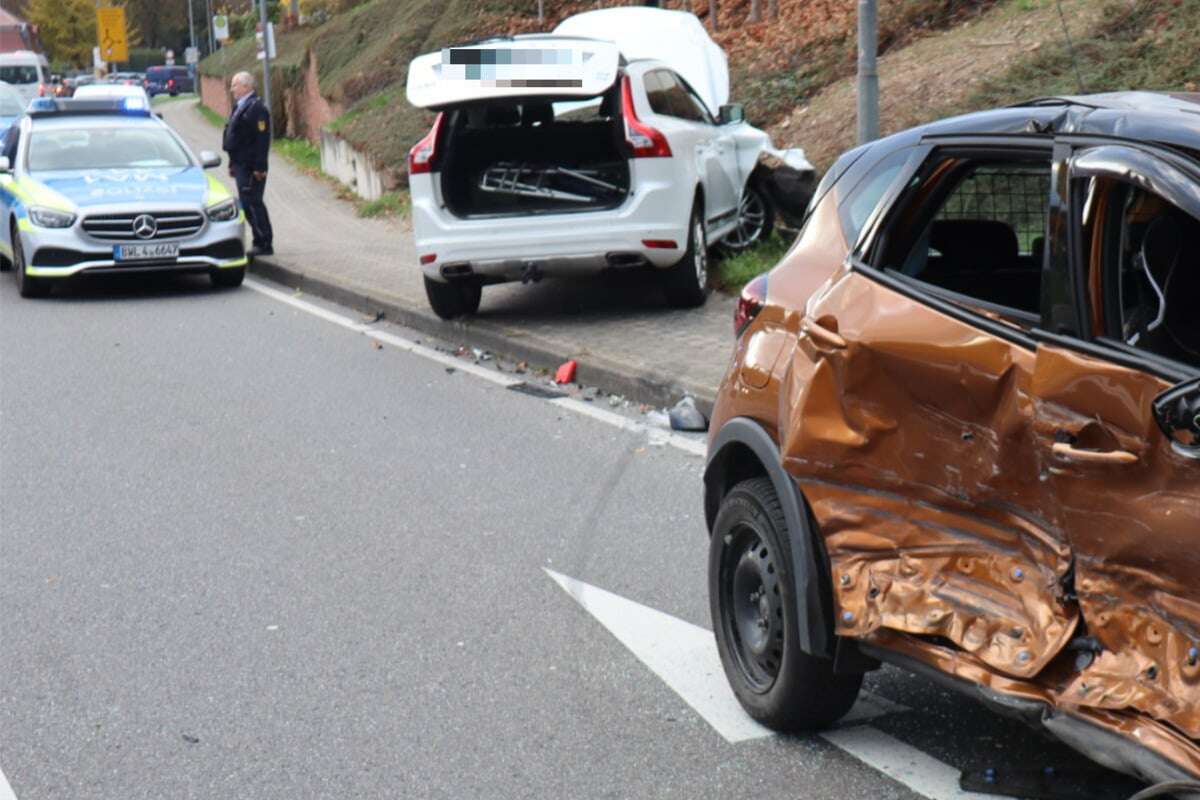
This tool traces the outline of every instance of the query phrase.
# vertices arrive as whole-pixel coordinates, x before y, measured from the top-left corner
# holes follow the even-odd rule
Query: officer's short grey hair
[[[251,89],[255,89],[256,84],[254,76],[250,72],[242,71],[237,73],[232,77],[231,82],[233,84],[241,84]]]

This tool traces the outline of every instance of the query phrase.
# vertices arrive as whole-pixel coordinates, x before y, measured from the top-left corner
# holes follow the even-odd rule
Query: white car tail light
[[[659,157],[672,157],[672,152],[663,132],[641,122],[636,115],[633,100],[631,79],[627,74],[622,80],[622,107],[627,141],[632,149],[634,158]]]
[[[433,162],[437,154],[437,145],[444,114],[439,112],[429,133],[410,149],[408,160],[408,171],[410,175],[428,173],[432,171]]]

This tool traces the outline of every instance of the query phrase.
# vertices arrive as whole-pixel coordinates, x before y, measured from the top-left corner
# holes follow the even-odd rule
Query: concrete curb
[[[562,345],[537,337],[523,334],[515,336],[501,326],[477,319],[451,322],[440,319],[430,309],[414,307],[398,298],[387,298],[305,273],[268,260],[255,259],[249,269],[255,275],[367,314],[382,312],[386,319],[454,344],[487,350],[506,359],[525,362],[552,371],[560,364],[572,358],[578,361],[576,381],[583,385],[594,386],[612,394],[620,394],[633,401],[659,407],[670,406],[686,394],[693,395],[698,407],[710,417],[718,388],[698,385],[649,370],[640,370],[597,356],[567,352]]]

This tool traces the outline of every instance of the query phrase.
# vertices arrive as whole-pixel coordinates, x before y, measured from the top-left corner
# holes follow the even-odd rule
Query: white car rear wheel
[[[665,289],[668,303],[673,306],[683,308],[701,306],[706,301],[708,290],[708,252],[706,231],[703,219],[703,204],[698,197],[692,211],[687,250],[681,260],[667,272]]]

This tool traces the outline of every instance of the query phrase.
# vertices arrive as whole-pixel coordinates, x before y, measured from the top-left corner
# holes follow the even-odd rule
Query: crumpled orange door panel
[[[1151,375],[1062,349],[1044,346],[1039,350],[1033,387],[1043,469],[1060,502],[1060,519],[1076,557],[1076,589],[1087,630],[1103,647],[1103,651],[1060,692],[1064,703],[1117,710],[1134,708],[1175,726],[1193,738],[1200,738],[1200,464],[1174,452],[1153,418],[1151,403],[1170,384]],[[1092,452],[1113,455],[1113,464],[1090,461]],[[1054,454],[1054,443],[1086,451],[1073,457],[1069,450]]]
[[[838,635],[863,638],[882,628],[950,640],[999,672],[1020,678],[1034,677],[1070,641],[1079,615],[1061,583],[1071,567],[1071,552],[1062,530],[1056,526],[1052,493],[1040,477],[1031,388],[1035,353],[945,315],[849,270],[836,277],[810,301],[781,386],[780,440],[784,463],[808,498],[830,556]]]

